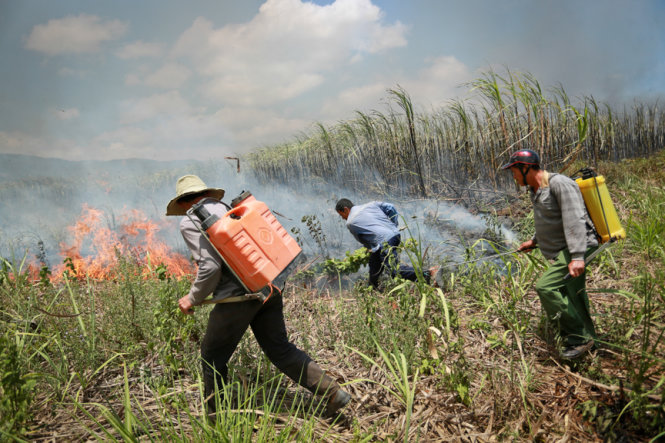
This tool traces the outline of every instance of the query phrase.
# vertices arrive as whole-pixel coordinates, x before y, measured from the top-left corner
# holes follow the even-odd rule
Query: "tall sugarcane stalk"
[[[416,113],[410,97],[403,88],[388,89],[389,103],[398,103],[398,111],[389,108],[387,112],[358,113],[355,119],[331,125],[316,124],[311,134],[304,134],[294,141],[256,151],[247,156],[250,167],[260,180],[307,185],[312,176],[340,186],[365,186],[369,179],[388,191],[421,196],[452,193],[468,184],[477,182],[494,187],[506,187],[511,181],[505,174],[497,174],[498,164],[517,146],[537,150],[550,170],[566,167],[577,158],[590,162],[647,155],[662,148],[665,142],[665,115],[655,104],[639,103],[618,111],[607,104],[600,104],[592,97],[586,97],[575,107],[561,84],[549,89],[548,95],[532,75],[511,72],[503,76],[491,71],[469,85],[481,100],[457,101],[428,113]]]
[[[417,176],[419,180],[420,193],[423,198],[427,198],[427,193],[424,181],[422,169],[420,162],[420,156],[418,152],[418,148],[416,138],[414,112],[413,105],[410,97],[404,89],[398,86],[398,88],[388,90],[389,93],[396,99],[397,103],[405,113],[407,121],[409,136],[409,140],[412,151]]]

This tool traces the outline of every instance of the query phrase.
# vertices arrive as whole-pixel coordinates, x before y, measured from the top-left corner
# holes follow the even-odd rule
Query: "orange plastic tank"
[[[265,203],[257,200],[248,192],[244,192],[232,202],[233,209],[220,218],[213,215],[196,214],[202,221],[202,228],[229,267],[250,291],[257,292],[278,278],[302,251],[300,247],[274,216]]]

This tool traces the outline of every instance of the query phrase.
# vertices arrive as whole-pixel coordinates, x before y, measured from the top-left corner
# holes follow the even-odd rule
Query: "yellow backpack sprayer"
[[[625,231],[622,227],[610,196],[603,175],[598,175],[592,168],[582,168],[571,177],[575,180],[579,187],[586,207],[593,224],[594,229],[600,245],[595,251],[586,258],[586,264],[590,262],[601,252],[615,242],[626,237]],[[570,278],[568,274],[565,279]]]
[[[581,177],[575,179],[576,182],[580,188],[587,210],[592,220],[600,243],[604,244],[608,242],[613,242],[626,237],[625,231],[622,227],[611,199],[603,176],[595,174],[597,173],[589,168],[583,168],[574,175],[581,173]]]

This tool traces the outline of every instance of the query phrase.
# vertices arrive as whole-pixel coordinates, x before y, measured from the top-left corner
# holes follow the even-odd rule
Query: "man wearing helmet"
[[[563,359],[575,359],[580,357],[594,346],[595,330],[589,311],[589,302],[585,287],[585,258],[597,248],[598,244],[591,221],[587,213],[581,193],[577,184],[567,176],[548,172],[540,168],[540,159],[537,153],[531,150],[523,149],[512,154],[509,161],[502,169],[510,169],[516,182],[521,186],[529,186],[534,213],[535,236],[520,245],[518,251],[528,251],[538,247],[546,258],[553,262],[536,283],[536,290],[548,319],[558,326],[565,347],[561,354]]]

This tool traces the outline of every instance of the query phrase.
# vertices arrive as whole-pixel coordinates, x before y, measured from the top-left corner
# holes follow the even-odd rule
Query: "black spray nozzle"
[[[595,177],[598,175],[594,169],[587,167],[580,169],[574,176],[578,175],[576,174],[581,174],[581,178],[584,180]]]
[[[201,229],[206,232],[215,222],[219,220],[219,216],[210,213],[203,205],[202,203],[197,203],[191,207],[190,211],[201,221]]]
[[[237,197],[233,199],[231,203],[231,207],[235,208],[237,205],[247,198],[252,195],[250,191],[245,191],[243,190]]]

